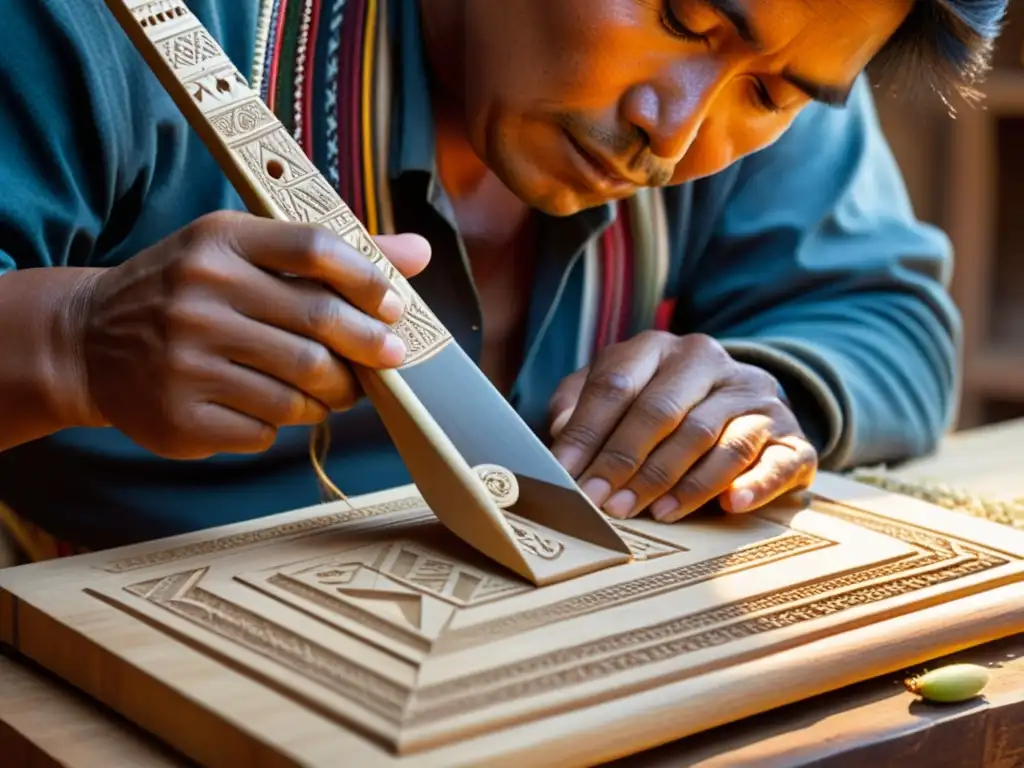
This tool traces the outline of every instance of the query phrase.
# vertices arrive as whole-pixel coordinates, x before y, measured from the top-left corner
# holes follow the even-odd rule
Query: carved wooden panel
[[[334,765],[340,753],[351,765],[591,764],[922,660],[936,654],[1024,629],[1024,612],[1004,610],[1007,600],[1024,598],[1024,535],[824,474],[805,503],[781,502],[754,515],[697,517],[672,526],[644,519],[615,524],[634,552],[635,560],[540,589],[477,553],[441,525],[410,486],[341,503],[321,506],[223,529],[0,573],[0,639],[92,694],[205,764],[228,766],[259,754],[271,765]],[[555,542],[536,536],[538,553],[563,556]]]

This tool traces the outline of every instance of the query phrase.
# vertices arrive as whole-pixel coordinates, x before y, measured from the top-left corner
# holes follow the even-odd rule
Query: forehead
[[[702,5],[744,25],[747,41],[761,53],[767,55],[802,57],[813,59],[842,60],[857,68],[863,67],[891,35],[905,18],[914,0],[682,0],[682,2]]]

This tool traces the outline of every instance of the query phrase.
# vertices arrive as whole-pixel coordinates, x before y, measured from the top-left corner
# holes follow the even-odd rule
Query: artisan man
[[[595,501],[615,518],[644,514],[672,523],[710,502],[740,513],[809,482],[818,468],[839,469],[919,455],[934,447],[956,406],[959,319],[943,287],[952,261],[946,237],[916,220],[876,117],[866,73],[880,66],[931,98],[961,98],[985,68],[1006,0],[158,0],[163,4],[187,3],[462,345]],[[387,330],[402,308],[367,262],[331,234],[308,226],[254,218],[100,0],[5,0],[0,75],[0,489],[6,523],[38,557],[57,550],[39,540],[95,549],[238,521],[318,503],[321,491],[308,454],[310,427],[331,416],[327,476],[349,495],[409,482],[405,467],[344,361],[385,368],[402,359],[402,343]]]

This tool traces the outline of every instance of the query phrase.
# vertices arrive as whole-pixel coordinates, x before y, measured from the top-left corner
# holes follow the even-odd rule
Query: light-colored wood
[[[492,559],[539,585],[569,579],[579,574],[628,561],[630,549],[506,401],[465,355],[443,355],[458,347],[451,334],[381,251],[363,226],[225,54],[219,44],[181,0],[105,0],[112,13],[253,213],[276,219],[316,225],[331,230],[383,271],[407,308],[392,328],[406,343],[407,358],[397,369],[374,371],[356,366],[357,374],[418,487],[437,516],[452,532]],[[521,527],[512,526],[452,440],[456,433],[476,433],[480,424],[449,419],[446,432],[403,375],[403,371],[438,363],[441,357],[458,368],[447,371],[449,381],[462,378],[462,387],[473,387],[488,409],[521,427],[493,437],[499,443],[519,442],[512,450],[522,461],[520,467],[501,462],[526,484],[523,504],[513,512],[558,529],[573,558],[541,558],[520,540]],[[433,388],[445,386],[444,377],[434,376]],[[457,415],[460,402],[444,410]]]
[[[998,501],[1010,503],[1024,498],[1024,420],[1020,419],[956,433],[946,438],[937,454],[910,462],[889,472],[894,477],[921,482],[940,483]]]
[[[0,657],[0,766],[7,768],[122,768],[129,766],[152,768],[185,768],[185,761],[125,722],[98,712],[95,704],[83,696],[75,694],[7,658]]]
[[[265,765],[332,765],[340,753],[359,766],[584,765],[617,757],[1022,630],[1024,534],[825,474],[819,477],[808,505],[791,498],[753,515],[700,517],[674,526],[643,519],[616,524],[633,547],[637,560],[540,589],[482,557],[438,524],[412,486],[352,500],[354,509],[335,503],[176,539],[0,572],[0,637],[21,653],[81,688],[204,765],[227,766],[257,758]]]
[[[903,684],[904,674],[892,674],[793,705],[609,764],[605,768],[839,768],[918,766],[935,768],[1018,768],[1024,764],[1024,635],[970,649],[907,671],[907,675],[953,663],[970,663],[988,667],[992,678],[982,697],[957,705],[932,705],[908,695]]]

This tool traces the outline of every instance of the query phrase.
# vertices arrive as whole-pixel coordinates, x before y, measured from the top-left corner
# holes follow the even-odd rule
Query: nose
[[[687,62],[688,66],[678,66],[656,78],[635,86],[626,93],[622,106],[623,117],[648,136],[649,150],[656,158],[674,164],[678,163],[685,155],[707,118],[710,106],[722,81],[721,72],[717,72],[713,66],[702,66]]]

